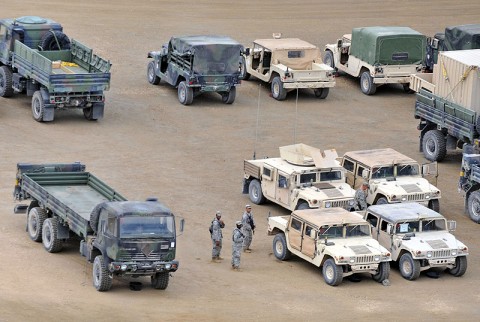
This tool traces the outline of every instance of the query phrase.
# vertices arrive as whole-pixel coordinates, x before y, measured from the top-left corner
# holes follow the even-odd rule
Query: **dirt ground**
[[[199,0],[194,1],[116,0],[51,1],[15,0],[1,3],[1,18],[35,15],[48,17],[62,23],[66,34],[87,44],[113,63],[111,90],[106,93],[105,118],[97,122],[87,122],[80,111],[57,111],[54,123],[42,124],[32,120],[29,96],[19,95],[9,99],[0,98],[0,274],[0,321],[111,321],[197,320],[202,321],[274,320],[372,320],[477,321],[480,311],[479,227],[463,214],[463,201],[456,188],[461,152],[451,153],[439,167],[438,187],[442,190],[441,212],[458,224],[456,236],[470,247],[469,269],[461,279],[444,273],[436,280],[423,275],[415,282],[407,282],[394,267],[390,276],[391,286],[381,286],[366,275],[359,284],[347,281],[337,287],[326,286],[319,269],[298,259],[279,263],[272,254],[272,237],[266,235],[268,215],[285,215],[289,212],[271,203],[253,207],[257,228],[253,242],[253,254],[242,254],[242,272],[230,270],[231,232],[249,199],[241,193],[243,159],[278,155],[278,146],[301,142],[324,149],[335,147],[339,154],[356,149],[391,147],[420,161],[426,161],[418,150],[417,122],[413,117],[414,95],[405,94],[400,87],[381,87],[374,96],[362,95],[357,79],[342,75],[326,100],[317,100],[311,91],[300,91],[297,104],[293,93],[282,103],[269,97],[269,88],[253,79],[237,88],[237,99],[232,106],[223,105],[219,95],[202,95],[189,107],[179,105],[175,89],[167,85],[151,86],[146,79],[147,51],[158,50],[171,35],[194,34],[225,34],[246,45],[256,38],[270,38],[273,32],[281,32],[286,37],[298,37],[322,47],[355,27],[378,25],[406,25],[430,36],[447,26],[478,22],[480,7],[478,0],[372,1],[342,0],[334,1],[245,1]],[[130,199],[140,199],[155,195],[186,221],[186,231],[178,239],[178,257],[180,267],[165,291],[153,290],[146,278],[141,280],[145,287],[139,292],[130,291],[127,280],[115,280],[111,291],[99,294],[92,285],[92,266],[78,253],[78,242],[73,241],[59,254],[46,253],[41,244],[32,242],[25,231],[26,216],[13,214],[14,202],[12,196],[17,162],[67,162],[83,161],[88,169]],[[223,212],[225,221],[223,263],[211,264],[211,243],[207,229],[216,209]]]

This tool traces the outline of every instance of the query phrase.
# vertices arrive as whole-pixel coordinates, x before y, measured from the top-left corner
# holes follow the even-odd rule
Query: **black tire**
[[[101,292],[108,291],[111,287],[112,283],[112,279],[109,275],[105,261],[103,255],[96,255],[93,265],[93,284],[96,289]]]
[[[43,51],[47,51],[66,50],[70,49],[70,40],[67,35],[60,31],[49,31],[41,38],[39,45],[39,50]]]
[[[329,50],[325,51],[323,59],[324,64],[325,64],[334,69],[335,69],[335,65],[333,53]]]
[[[147,67],[147,79],[150,84],[154,85],[158,85],[160,82],[160,77],[157,76],[155,72],[155,65],[154,61],[150,61]]]
[[[405,279],[410,280],[410,281],[415,280],[419,277],[420,273],[420,262],[417,260],[413,259],[412,255],[409,253],[405,253],[400,257],[399,264],[399,269],[401,274]]]
[[[323,276],[325,281],[328,285],[335,286],[339,285],[342,282],[343,278],[343,271],[341,266],[336,265],[333,259],[329,258],[324,263],[322,270]]]
[[[0,69],[0,97],[10,97],[14,94],[14,90],[12,86],[12,73],[11,69],[7,66],[1,66]]]
[[[388,204],[388,201],[386,197],[382,197],[378,198],[374,204],[376,205],[387,204]]]
[[[317,98],[324,99],[328,96],[329,92],[329,88],[317,88],[319,89],[314,89],[314,93]]]
[[[273,251],[274,255],[278,260],[282,261],[287,260],[291,257],[291,253],[288,249],[285,236],[284,233],[279,233],[277,234],[276,234],[273,240]]]
[[[467,203],[467,209],[469,216],[471,220],[477,223],[480,223],[480,191],[474,191],[469,195]]]
[[[390,263],[388,262],[383,262],[381,263],[380,263],[376,274],[372,274],[372,276],[373,280],[380,283],[389,278],[390,270]]]
[[[287,93],[288,92],[284,89],[283,84],[279,76],[275,76],[272,81],[271,85],[271,89],[272,97],[280,101],[285,100]]]
[[[162,273],[157,273],[153,276],[151,276],[151,284],[153,288],[157,289],[164,290],[168,287],[169,281],[169,272],[160,272]]]
[[[241,57],[240,68],[240,73],[239,77],[241,80],[245,80],[245,81],[249,80],[249,79],[251,75],[247,72],[246,61],[245,57],[243,56]]]
[[[440,208],[439,199],[434,199],[430,200],[428,204],[428,208],[429,208],[434,211],[436,212],[440,212]]]
[[[178,98],[180,103],[184,105],[190,105],[193,101],[193,92],[192,88],[187,86],[185,81],[181,81],[178,86]]]
[[[310,208],[308,203],[303,201],[300,201],[297,205],[296,210],[297,210],[312,209]]]
[[[103,207],[104,207],[105,203],[103,202],[95,206],[90,215],[90,219],[89,222],[90,226],[93,231],[94,232],[98,231],[97,230],[99,219],[100,212]]]
[[[27,217],[27,231],[31,239],[36,242],[42,242],[42,230],[44,222],[47,217],[46,213],[42,208],[38,207],[34,207],[28,212]]]
[[[467,257],[465,256],[458,256],[455,261],[455,265],[456,264],[454,268],[448,270],[448,272],[452,275],[456,277],[459,277],[464,275],[467,269]]]
[[[259,181],[255,179],[254,179],[250,182],[249,187],[249,196],[251,201],[255,204],[262,204],[265,200],[265,198],[262,192],[262,190],[261,185]]]
[[[426,159],[432,161],[442,161],[445,157],[447,152],[446,145],[446,140],[445,136],[441,131],[437,130],[429,130],[424,136],[422,142],[423,152]]]
[[[94,118],[93,115],[93,107],[88,107],[90,108],[85,108],[84,107],[83,112],[85,119],[86,119],[90,121],[97,121],[97,118]]]
[[[363,93],[367,95],[371,95],[375,94],[376,90],[376,84],[373,83],[373,79],[370,74],[369,71],[365,71],[361,73],[360,82],[360,86]]]
[[[44,102],[40,91],[35,91],[32,98],[32,114],[34,119],[38,122],[42,122],[45,110],[45,104]]]
[[[44,221],[42,229],[42,240],[44,247],[47,251],[51,253],[55,253],[61,251],[62,247],[62,243],[58,238],[58,218],[49,218]]]
[[[416,92],[411,89],[410,88],[410,83],[404,83],[402,84],[404,92],[408,94],[414,94],[412,93]]]
[[[236,88],[234,85],[230,90],[229,92],[223,93],[221,94],[222,98],[222,102],[226,104],[231,104],[235,101],[236,95]]]

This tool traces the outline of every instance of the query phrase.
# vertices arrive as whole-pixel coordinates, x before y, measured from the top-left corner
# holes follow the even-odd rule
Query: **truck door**
[[[262,175],[261,186],[262,184],[262,191],[264,195],[265,196],[269,199],[275,199],[276,186],[275,181],[276,177],[277,169],[272,167],[268,165],[264,165]]]
[[[378,224],[379,220],[377,216],[373,214],[369,213],[367,213],[366,220],[370,225],[371,226],[372,238],[379,240],[378,239]]]
[[[292,217],[290,223],[288,240],[291,247],[300,251],[301,251],[302,245],[302,240],[303,222],[297,219]]]
[[[118,224],[117,226],[118,221],[116,217],[112,216],[108,216],[106,222],[104,230],[103,239],[104,237],[104,243],[107,255],[109,258],[116,259],[117,257],[118,245],[116,237],[118,233]]]
[[[316,245],[316,241],[315,237],[317,236],[317,231],[311,226],[306,223],[304,225],[304,231],[301,250],[302,253],[311,258],[315,258]]]
[[[382,219],[379,226],[380,230],[377,230],[378,234],[377,239],[379,243],[391,252],[393,251],[392,246],[393,241],[392,237],[387,231],[387,227],[390,223]]]
[[[290,191],[289,187],[290,181],[287,174],[278,171],[277,175],[276,186],[276,199],[280,204],[285,205],[288,207],[289,203],[289,191]]]
[[[353,161],[344,158],[342,166],[346,169],[346,183],[353,187],[355,182],[355,164]]]

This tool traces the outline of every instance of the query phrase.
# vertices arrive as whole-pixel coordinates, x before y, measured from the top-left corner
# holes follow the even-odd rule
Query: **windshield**
[[[174,237],[174,218],[171,216],[131,216],[129,217],[124,217],[120,218],[120,238],[135,238],[170,237]]]
[[[301,184],[304,183],[316,182],[316,173],[305,173],[300,175],[300,182]]]
[[[361,224],[357,225],[347,225],[346,230],[346,237],[353,237],[366,236],[370,236],[371,233],[369,225],[364,224]]]
[[[327,225],[320,227],[319,234],[319,238],[322,239],[329,238],[327,239],[336,238],[342,238],[343,236],[343,226],[325,226]]]
[[[214,45],[207,45],[203,46],[195,47],[193,66],[194,71],[200,74],[215,75],[238,73],[239,69],[240,54],[240,50],[238,46]]]
[[[342,172],[340,171],[331,171],[327,172],[321,172],[320,175],[320,181],[326,181],[337,180],[341,180],[342,178]]]
[[[382,178],[393,177],[394,169],[394,167],[392,166],[386,166],[382,167],[374,167],[372,170],[372,179],[378,179]]]
[[[422,231],[439,231],[446,230],[446,221],[443,219],[434,219],[430,220],[423,220],[421,221]]]
[[[396,233],[402,234],[405,233],[418,232],[419,230],[420,225],[419,221],[403,221],[405,222],[401,222],[397,223],[395,229]]]
[[[401,165],[397,165],[397,176],[411,176],[418,175],[419,173],[419,168],[418,164],[399,164]]]

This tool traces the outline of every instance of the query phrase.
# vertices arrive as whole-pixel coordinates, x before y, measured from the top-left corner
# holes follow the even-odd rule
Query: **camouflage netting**
[[[445,35],[444,50],[455,50],[476,49],[480,49],[480,24],[468,24],[470,25],[465,25],[449,27],[445,28]]]

